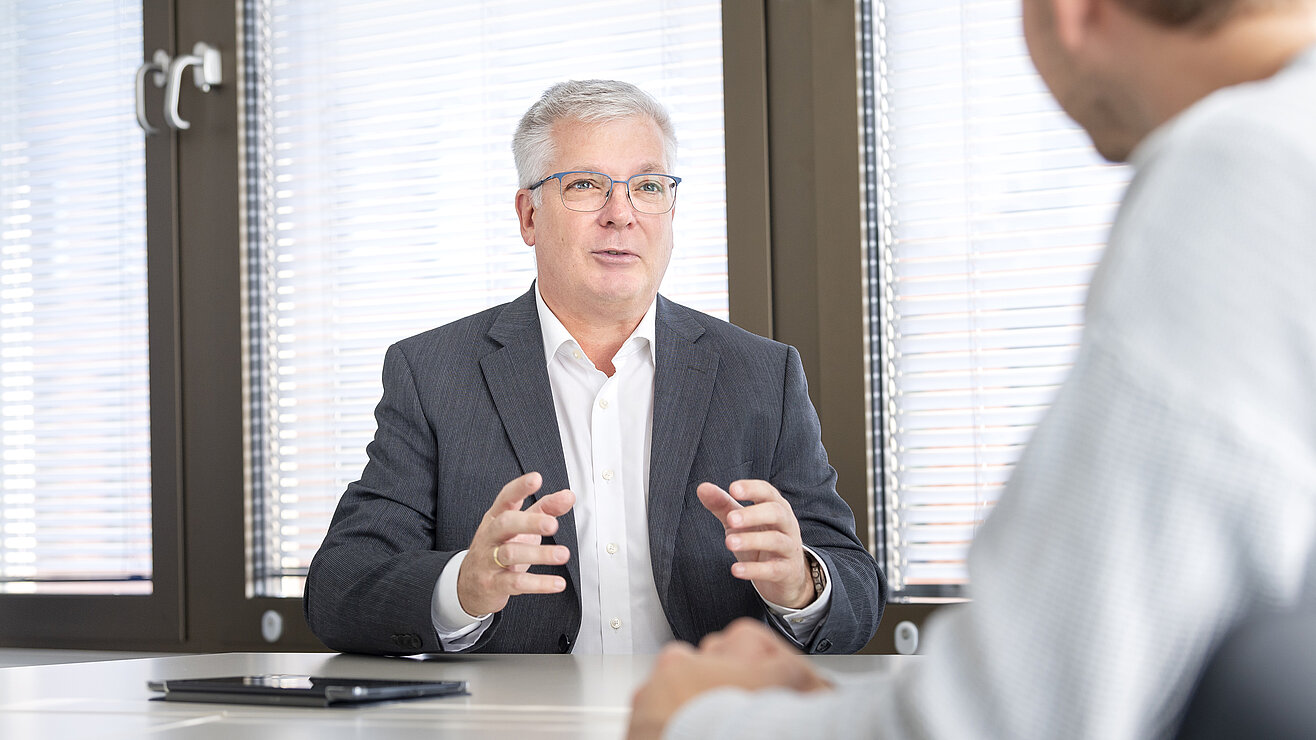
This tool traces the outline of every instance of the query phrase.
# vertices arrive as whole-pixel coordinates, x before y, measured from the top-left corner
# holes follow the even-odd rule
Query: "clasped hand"
[[[706,636],[697,649],[678,641],[670,642],[658,656],[653,673],[633,696],[633,706],[627,738],[631,740],[652,740],[658,738],[675,712],[699,694],[721,687],[735,687],[752,690],[776,687],[805,692],[831,689],[831,684],[813,669],[807,660],[760,622],[746,617],[732,623],[726,630]]]
[[[540,498],[531,506],[522,511],[523,501],[542,486],[542,476],[535,471],[518,477],[505,485],[481,520],[458,572],[457,593],[462,609],[475,617],[503,610],[511,596],[530,593],[557,593],[565,588],[565,580],[558,575],[535,574],[527,572],[531,565],[562,565],[571,557],[567,547],[559,545],[542,545],[542,538],[556,533],[559,525],[557,517],[564,515],[574,504],[575,494],[567,488]]]

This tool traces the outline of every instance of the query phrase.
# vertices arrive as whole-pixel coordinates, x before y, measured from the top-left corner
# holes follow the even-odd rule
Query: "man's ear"
[[[1055,24],[1056,37],[1066,52],[1073,54],[1083,49],[1091,40],[1092,34],[1110,11],[1108,4],[1119,0],[1040,0],[1050,6]]]
[[[520,230],[524,242],[529,246],[535,246],[535,218],[537,211],[533,201],[533,195],[529,190],[521,189],[516,192],[514,205],[517,213]]]

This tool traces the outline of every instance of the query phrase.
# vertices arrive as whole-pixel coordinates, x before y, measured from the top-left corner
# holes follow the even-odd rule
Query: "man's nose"
[[[601,220],[607,225],[626,226],[635,221],[636,212],[628,196],[628,184],[624,182],[616,182],[613,187],[612,192],[604,206],[599,212]]]

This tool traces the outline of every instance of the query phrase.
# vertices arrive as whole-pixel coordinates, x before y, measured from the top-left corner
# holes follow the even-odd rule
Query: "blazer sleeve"
[[[813,549],[828,569],[832,583],[831,602],[827,616],[804,648],[811,653],[853,653],[862,648],[875,633],[886,603],[887,589],[885,575],[856,535],[853,513],[836,491],[837,472],[829,465],[821,440],[820,422],[808,395],[807,384],[799,354],[795,348],[788,346],[783,387],[782,426],[774,453],[770,481],[789,502],[799,522],[803,543]]]
[[[340,500],[325,539],[309,568],[304,601],[305,616],[314,634],[332,650],[379,654],[401,654],[442,651],[431,617],[431,598],[442,568],[456,552],[434,551],[436,495],[436,439],[422,409],[413,371],[401,348],[394,344],[386,353],[383,371],[383,394],[375,412],[378,430],[367,448],[368,461],[360,480],[350,484]]]

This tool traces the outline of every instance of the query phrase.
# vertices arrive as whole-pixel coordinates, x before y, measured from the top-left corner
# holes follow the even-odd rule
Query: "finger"
[[[741,580],[752,580],[758,582],[771,583],[784,582],[792,578],[797,570],[788,559],[774,558],[769,560],[759,561],[748,561],[738,562],[732,565],[731,572],[734,577]]]
[[[575,502],[575,494],[569,489],[564,489],[541,497],[532,504],[526,511],[543,513],[556,517],[564,515],[571,509]]]
[[[680,640],[675,640],[666,643],[660,651],[658,660],[661,662],[670,662],[678,660],[695,652],[694,647],[688,643]]]
[[[735,481],[728,486],[728,491],[732,498],[738,501],[750,501],[756,503],[761,503],[769,501],[784,501],[782,494],[772,485],[766,481],[757,479],[744,479]]]
[[[502,543],[520,535],[543,536],[550,536],[556,533],[559,527],[558,518],[543,513],[517,510],[518,511],[507,511],[486,522],[488,535],[493,543]]]
[[[779,557],[795,557],[801,550],[801,545],[797,539],[784,532],[773,530],[733,533],[726,536],[726,545],[729,551],[740,554],[751,552],[763,552]]]
[[[557,545],[541,545],[512,542],[506,542],[497,546],[497,558],[505,567],[526,566],[539,564],[546,565],[560,565],[566,563],[569,558],[569,551],[565,546]]]
[[[561,592],[565,587],[565,580],[560,576],[508,570],[499,576],[503,592],[512,595]]]
[[[730,524],[729,530],[733,532],[757,529],[778,529],[783,532],[800,532],[800,521],[795,518],[795,511],[791,509],[791,505],[781,500],[751,504],[729,516]]]
[[[780,635],[769,628],[763,622],[747,617],[740,617],[727,627],[727,631],[739,645],[751,646],[765,654],[778,654],[797,655],[802,654],[800,650],[783,639]]]
[[[792,510],[782,502],[769,501],[764,503],[753,504],[733,513],[729,518],[732,524],[728,531],[750,531],[767,529],[788,532],[798,531],[798,523]]]
[[[724,527],[729,526],[728,517],[731,513],[743,508],[728,492],[712,483],[706,482],[699,485],[696,492],[701,503],[712,513],[717,517]]]
[[[698,650],[702,653],[711,653],[716,654],[722,652],[728,641],[728,632],[725,630],[707,634],[698,644]]]
[[[800,655],[787,653],[771,656],[764,662],[764,671],[776,677],[776,683],[797,691],[808,692],[833,689],[833,685],[815,671],[810,663]]]
[[[782,650],[788,650],[784,641],[777,637],[760,622],[747,618],[740,618],[734,622],[721,632],[710,635],[700,645],[701,652],[735,656],[745,659],[761,656],[772,655]]]
[[[487,512],[494,517],[505,511],[520,510],[525,498],[538,491],[542,483],[542,476],[537,472],[530,472],[508,482],[500,491]]]

